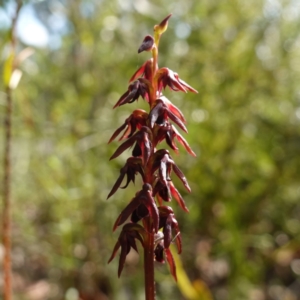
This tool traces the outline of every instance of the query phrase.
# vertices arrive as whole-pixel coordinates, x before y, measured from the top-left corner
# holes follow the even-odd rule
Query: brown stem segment
[[[11,264],[11,201],[10,197],[11,191],[10,187],[11,181],[11,132],[12,124],[11,126],[12,106],[12,90],[9,84],[9,82],[5,82],[6,88],[6,113],[4,123],[5,139],[4,143],[5,147],[4,152],[4,167],[3,190],[3,234],[4,256],[3,265],[4,281],[3,294],[4,300],[12,300],[12,287]],[[18,0],[15,15],[12,20],[12,23],[10,32],[11,54],[14,59],[16,43],[15,29],[19,13],[23,3],[21,0]],[[15,65],[11,65],[10,77],[12,73]]]
[[[144,269],[145,277],[144,275],[145,281],[145,299],[148,300],[155,300],[155,296],[156,292],[155,291],[154,270],[154,233],[148,232],[147,239],[145,242],[144,251]]]
[[[154,232],[152,219],[148,216],[142,220],[145,230],[146,228],[147,236],[144,242],[144,268],[145,290],[145,300],[156,300],[155,294],[156,295],[155,287],[154,272]],[[145,165],[145,173],[146,181],[152,185],[153,180],[151,170],[149,166]],[[155,152],[153,148],[152,151],[151,156],[153,156]]]
[[[4,268],[4,300],[12,300],[11,277],[11,230],[10,207],[11,206],[10,199],[10,180],[11,164],[10,160],[11,138],[11,123],[12,105],[12,101],[11,90],[8,86],[6,89],[6,97],[7,101],[6,114],[4,123],[5,133],[5,139],[4,162],[4,176],[3,185],[4,183],[3,192],[3,234],[4,256],[4,260],[3,264]]]

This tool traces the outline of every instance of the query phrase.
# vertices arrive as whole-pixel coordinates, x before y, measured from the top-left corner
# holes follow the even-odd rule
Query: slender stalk
[[[12,89],[9,83],[10,78],[9,77],[5,83],[6,87],[6,111],[4,123],[5,138],[4,143],[4,167],[3,190],[3,234],[4,256],[3,264],[4,280],[4,290],[3,292],[4,300],[12,300],[12,287],[11,264],[11,193],[11,139],[12,123],[11,119],[12,113]],[[15,32],[16,24],[19,13],[22,6],[22,1],[18,0],[15,15],[12,20],[11,30],[10,31],[11,56],[14,60],[15,49],[16,45],[16,39]],[[10,70],[7,70],[11,77],[14,67],[13,63],[9,65]]]
[[[147,239],[145,240],[144,255],[144,268],[145,290],[145,300],[155,300],[155,294],[156,294],[155,290],[154,269],[154,232],[153,227],[149,218],[146,218],[145,223],[144,221],[144,226],[147,230]],[[151,95],[149,103],[151,108],[155,102],[157,96],[157,88],[156,75],[158,68],[158,49],[155,45],[152,50],[153,67],[152,72],[151,84],[154,92]],[[145,165],[144,168],[146,176],[146,182],[153,184],[153,175],[147,165]],[[152,150],[151,157],[155,152],[154,148]],[[155,146],[152,139],[151,144]],[[154,130],[150,128],[152,132]]]
[[[11,226],[10,207],[11,209],[10,197],[11,165],[10,159],[11,141],[11,123],[12,105],[12,101],[11,90],[8,86],[6,89],[6,99],[7,103],[6,110],[6,114],[4,123],[5,133],[5,143],[4,158],[4,162],[3,201],[3,233],[4,255],[4,263],[3,261],[4,269],[4,300],[12,300],[11,277]]]
[[[144,242],[144,264],[145,296],[145,300],[156,300],[155,294],[156,295],[154,275],[154,231],[152,221],[150,217],[143,218],[143,225],[146,230],[147,234],[146,238]],[[146,182],[152,184],[153,179],[152,177],[151,170],[145,166],[144,166],[146,177]],[[152,156],[155,151],[152,149]]]
[[[155,300],[155,291],[154,270],[154,233],[148,232],[147,239],[145,242],[144,255],[144,264],[145,292],[145,299],[148,300]]]
[[[152,50],[153,66],[153,75],[154,77],[158,69],[158,47],[159,46],[155,45]]]

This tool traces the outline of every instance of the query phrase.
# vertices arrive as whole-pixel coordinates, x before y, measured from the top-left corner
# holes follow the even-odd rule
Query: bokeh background
[[[119,190],[110,200],[106,198],[129,152],[110,162],[109,158],[119,143],[106,144],[113,132],[135,108],[147,108],[143,100],[112,110],[113,106],[127,88],[128,80],[138,67],[149,57],[149,53],[136,54],[145,34],[151,34],[154,26],[172,11],[167,32],[163,35],[160,46],[159,66],[166,66],[179,73],[180,77],[199,91],[198,95],[167,91],[165,95],[181,109],[188,121],[189,134],[185,136],[198,157],[192,158],[181,148],[180,154],[171,153],[189,181],[193,192],[188,195],[178,181],[178,186],[190,210],[189,214],[182,212],[175,201],[171,203],[179,221],[183,241],[180,274],[188,276],[191,285],[177,286],[165,265],[156,266],[157,299],[193,299],[186,294],[186,289],[196,288],[199,293],[195,299],[238,300],[295,300],[300,299],[300,92],[300,2],[296,0],[234,0],[228,1],[206,0],[47,0],[24,2],[17,24],[18,52],[29,46],[36,52],[19,66],[23,73],[19,86],[14,91],[12,172],[13,204],[12,256],[15,300],[57,300],[144,299],[142,258],[131,252],[121,278],[117,278],[117,258],[109,266],[107,262],[119,233],[112,233],[112,226],[117,216],[139,187],[131,185],[127,190]],[[9,52],[8,34],[15,5],[14,1],[2,1],[0,9],[0,64],[1,70]],[[0,119],[4,120],[5,104],[4,86],[0,81]],[[0,126],[1,142],[3,146],[3,126]]]

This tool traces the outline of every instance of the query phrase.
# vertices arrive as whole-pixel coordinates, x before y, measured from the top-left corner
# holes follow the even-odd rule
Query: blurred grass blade
[[[10,54],[6,60],[4,64],[3,75],[3,81],[5,86],[8,87],[9,87],[10,80],[12,75],[13,66],[14,62],[14,55],[15,54],[11,53]]]
[[[13,90],[17,87],[19,83],[22,76],[22,71],[18,69],[15,69],[12,73],[12,74],[9,81],[9,88]]]
[[[175,246],[171,245],[172,254],[175,261],[176,266],[177,270],[176,269],[177,277],[177,282],[179,289],[184,297],[189,300],[213,300],[211,293],[205,283],[199,279],[193,283],[190,281],[182,265],[182,263],[180,257],[176,252]]]

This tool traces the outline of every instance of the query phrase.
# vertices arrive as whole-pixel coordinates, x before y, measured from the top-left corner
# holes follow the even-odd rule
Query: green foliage
[[[33,4],[37,14],[49,29],[47,17],[59,12],[67,19],[61,46],[35,49],[35,54],[22,63],[23,77],[14,93],[13,166],[13,247],[14,275],[18,284],[15,289],[19,299],[34,299],[34,287],[45,293],[41,299],[74,299],[77,290],[86,294],[107,294],[109,299],[143,299],[142,261],[133,253],[126,265],[122,279],[115,280],[116,262],[106,265],[117,235],[112,234],[112,226],[120,210],[136,190],[134,186],[115,194],[109,201],[105,200],[115,179],[115,174],[124,163],[127,154],[107,163],[117,144],[106,145],[114,129],[122,124],[131,111],[146,104],[136,102],[121,110],[111,110],[114,104],[127,88],[127,80],[145,59],[137,55],[137,49],[149,28],[171,12],[173,16],[169,23],[168,33],[160,43],[160,66],[168,66],[199,91],[196,102],[194,95],[167,92],[167,96],[182,110],[188,121],[189,134],[185,136],[197,155],[196,159],[182,152],[175,160],[188,179],[192,189],[191,195],[180,190],[191,213],[185,216],[176,205],[172,203],[182,231],[184,249],[181,259],[189,278],[196,284],[199,279],[205,282],[216,299],[224,300],[259,299],[298,299],[300,267],[299,258],[300,210],[299,195],[300,97],[298,85],[300,74],[299,14],[294,2],[280,1],[232,1],[228,2],[187,0],[171,3],[167,0],[139,1],[92,1],[76,0],[59,2],[51,0]],[[180,292],[172,280],[166,267],[159,266],[157,271],[160,283],[157,290],[159,299],[182,299]],[[5,58],[5,45],[1,44],[0,49]],[[2,105],[0,113],[2,120],[4,110]]]

